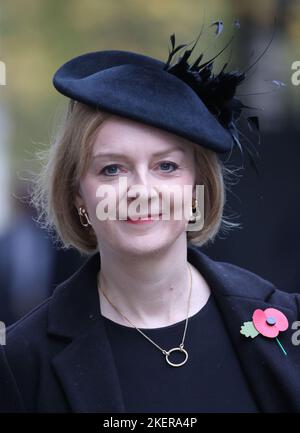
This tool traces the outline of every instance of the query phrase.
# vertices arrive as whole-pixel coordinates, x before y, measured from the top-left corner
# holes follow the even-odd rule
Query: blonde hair
[[[37,222],[53,236],[53,240],[59,247],[66,248],[75,247],[81,254],[92,254],[98,251],[97,239],[92,227],[85,228],[81,225],[75,203],[75,198],[78,191],[80,178],[85,172],[89,163],[93,141],[98,128],[111,114],[88,106],[84,104],[70,100],[65,117],[50,147],[36,153],[37,158],[41,161],[42,167],[40,171],[34,175],[30,201],[37,210],[38,215]],[[223,213],[226,188],[223,180],[232,172],[221,163],[216,153],[206,148],[196,145],[195,150],[195,155],[198,184],[204,184],[204,225],[200,232],[194,231],[187,231],[187,240],[196,245],[200,246],[208,242],[213,242],[219,230],[227,230],[240,225],[224,218]]]

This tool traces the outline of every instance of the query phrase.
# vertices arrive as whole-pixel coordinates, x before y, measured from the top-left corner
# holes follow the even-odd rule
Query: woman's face
[[[83,205],[87,211],[98,241],[99,248],[106,248],[129,254],[139,254],[153,253],[171,244],[181,236],[186,237],[186,227],[189,219],[184,215],[179,219],[174,217],[175,194],[169,194],[170,201],[163,201],[166,196],[161,191],[169,191],[174,187],[182,191],[181,207],[188,205],[191,212],[191,197],[187,198],[183,195],[184,185],[190,185],[190,191],[195,183],[195,169],[193,143],[168,132],[139,122],[113,115],[104,121],[97,131],[91,154],[90,164],[86,173],[80,182],[79,192],[76,199],[76,207]],[[130,220],[120,219],[121,202],[127,208],[127,212],[134,220],[136,216],[155,216],[156,220],[134,223]],[[116,210],[109,217],[103,220],[99,219],[100,212],[109,201],[111,210]],[[138,193],[133,191],[138,184]],[[161,214],[158,220],[157,215],[164,213],[166,220]],[[120,180],[123,180],[123,187],[120,186]],[[104,186],[106,193],[102,193]],[[109,210],[107,205],[104,210]]]

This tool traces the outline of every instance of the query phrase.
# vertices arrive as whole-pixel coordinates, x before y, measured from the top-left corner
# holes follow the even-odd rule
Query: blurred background
[[[9,325],[21,317],[51,294],[56,285],[72,274],[85,259],[74,250],[57,250],[47,234],[38,227],[34,220],[36,216],[24,199],[30,187],[29,172],[39,168],[35,155],[35,151],[49,145],[58,120],[68,101],[52,87],[52,77],[57,68],[66,61],[85,52],[110,49],[128,50],[167,60],[170,35],[175,32],[177,44],[190,42],[198,36],[203,20],[206,29],[195,50],[193,59],[203,51],[207,60],[223,48],[233,33],[235,20],[239,21],[239,31],[232,45],[216,62],[223,65],[230,57],[230,69],[241,68],[254,62],[265,49],[272,37],[275,16],[277,20],[275,33],[270,47],[251,71],[249,78],[238,90],[244,103],[258,109],[249,111],[249,115],[258,115],[260,120],[261,142],[257,147],[259,154],[258,163],[259,175],[248,163],[239,171],[240,179],[228,194],[225,214],[241,224],[242,228],[220,235],[213,244],[203,247],[203,251],[215,259],[232,262],[257,273],[287,291],[300,291],[300,206],[299,202],[300,190],[299,172],[300,160],[300,86],[292,83],[292,63],[300,60],[300,1],[290,0],[211,0],[207,1],[195,0],[66,0],[62,2],[57,0],[0,1],[0,272],[0,320]],[[239,151],[234,151],[230,158],[224,158],[229,167],[240,167],[243,162]],[[218,20],[223,20],[223,31],[217,35],[211,24]]]

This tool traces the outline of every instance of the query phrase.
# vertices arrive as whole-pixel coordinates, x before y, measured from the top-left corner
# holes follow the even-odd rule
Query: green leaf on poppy
[[[259,333],[254,326],[252,321],[247,321],[249,322],[244,322],[242,326],[241,327],[240,333],[247,337],[251,337],[252,338],[256,337]]]

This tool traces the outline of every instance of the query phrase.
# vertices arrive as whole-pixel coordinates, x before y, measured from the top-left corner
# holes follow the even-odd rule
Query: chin
[[[155,253],[162,248],[167,245],[168,241],[167,240],[159,239],[156,237],[146,236],[144,237],[140,237],[134,238],[134,237],[129,240],[128,238],[123,240],[122,245],[122,250],[128,254],[134,254],[139,255]],[[119,248],[121,246],[119,242],[118,244]]]
[[[160,251],[169,247],[181,236],[186,237],[185,225],[181,222],[177,222],[161,226],[161,227],[154,226],[148,229],[144,228],[131,226],[127,227],[122,225],[125,223],[110,225],[100,228],[98,238],[113,250],[120,252],[123,254],[139,256],[156,254]]]
[[[117,248],[126,254],[131,255],[142,256],[156,254],[161,251],[168,248],[182,235],[186,236],[186,232],[181,230],[178,232],[173,230],[166,230],[159,233],[155,233],[151,234],[151,232],[137,235],[125,236],[126,235],[121,236],[116,243]]]

